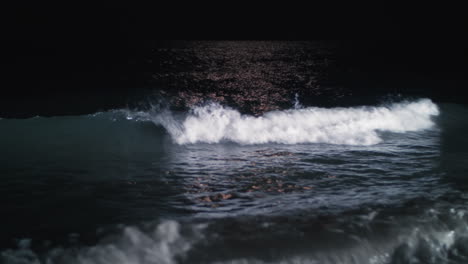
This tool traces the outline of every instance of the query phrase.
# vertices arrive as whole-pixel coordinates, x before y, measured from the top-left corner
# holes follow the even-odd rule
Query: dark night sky
[[[466,79],[467,40],[466,31],[467,20],[460,5],[453,5],[447,2],[431,3],[414,1],[410,4],[402,1],[375,1],[371,3],[347,1],[326,1],[309,5],[297,5],[291,2],[271,4],[257,4],[236,2],[197,4],[180,3],[169,5],[156,4],[152,6],[47,6],[42,5],[5,8],[2,15],[3,66],[8,70],[3,72],[2,87],[6,92],[2,98],[3,108],[17,105],[28,98],[59,96],[69,93],[105,92],[109,89],[124,91],[121,96],[128,90],[142,85],[138,61],[153,47],[172,39],[206,39],[328,40],[334,40],[341,44],[342,60],[347,66],[361,68],[376,76],[386,71],[388,65],[398,66],[401,71],[422,76],[439,76],[443,79]]]

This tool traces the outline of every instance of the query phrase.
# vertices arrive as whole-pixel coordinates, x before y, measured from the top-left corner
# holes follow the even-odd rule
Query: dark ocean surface
[[[251,44],[228,48],[205,43],[202,48],[161,50],[160,61],[149,83],[159,89],[142,92],[133,103],[101,111],[70,115],[41,115],[25,118],[0,118],[0,235],[0,263],[373,263],[468,263],[468,139],[468,106],[421,96],[421,90],[404,93],[405,89],[364,91],[341,86],[329,81],[338,72],[334,57],[319,47],[301,43],[268,45],[262,48]],[[179,58],[178,67],[170,67]]]

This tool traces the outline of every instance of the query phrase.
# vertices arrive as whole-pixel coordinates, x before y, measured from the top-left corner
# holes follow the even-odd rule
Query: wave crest
[[[179,144],[208,143],[217,143],[225,141],[235,142],[241,144],[253,144],[276,143],[288,144],[309,143],[322,143],[356,145],[373,145],[382,141],[377,131],[403,132],[424,130],[434,125],[431,117],[439,114],[438,108],[430,99],[422,99],[414,102],[397,103],[387,106],[369,107],[335,108],[328,109],[315,107],[269,112],[262,116],[257,117],[246,115],[242,115],[236,110],[214,103],[193,108],[187,116],[181,120],[177,120],[169,113],[158,114],[152,121],[165,127],[175,142]]]

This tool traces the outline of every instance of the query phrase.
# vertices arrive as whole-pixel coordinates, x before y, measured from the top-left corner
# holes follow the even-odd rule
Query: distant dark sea
[[[468,106],[441,88],[424,89],[425,84],[414,85],[426,77],[409,78],[410,71],[392,72],[392,65],[377,64],[375,69],[369,66],[376,58],[349,65],[356,56],[344,57],[339,43],[311,42],[183,42],[160,44],[137,58],[132,72],[121,69],[122,80],[138,79],[139,87],[133,90],[102,88],[98,95],[91,89],[63,92],[60,99],[38,94],[42,101],[33,103],[33,98],[8,104],[16,110],[9,111],[3,104],[0,119],[0,263],[288,263],[357,263],[361,264],[446,263],[468,263]],[[21,112],[20,105],[37,105]],[[105,85],[105,77],[98,82]]]

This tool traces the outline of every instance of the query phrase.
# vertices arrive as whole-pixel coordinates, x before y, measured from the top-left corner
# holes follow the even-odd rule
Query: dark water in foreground
[[[89,115],[22,119],[0,119],[0,187],[1,193],[0,258],[2,263],[468,263],[467,173],[468,167],[466,106],[434,103],[427,98],[365,107],[305,108],[297,104],[295,109],[270,112],[257,117],[242,115],[235,110],[216,104],[202,106],[180,113],[152,109],[144,111],[116,110]]]

